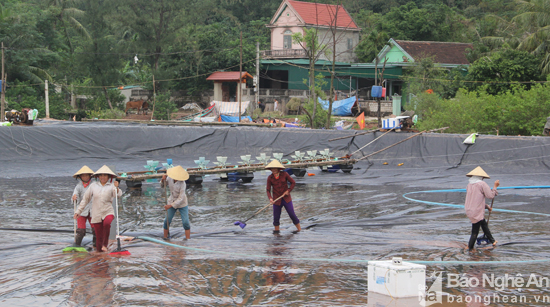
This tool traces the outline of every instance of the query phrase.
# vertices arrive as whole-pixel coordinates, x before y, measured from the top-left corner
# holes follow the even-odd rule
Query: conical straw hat
[[[178,166],[173,167],[168,169],[167,171],[167,175],[171,178],[175,180],[182,181],[189,179],[189,175],[187,171],[182,167],[178,165]]]
[[[284,169],[285,167],[277,160],[273,160],[265,167],[266,169],[277,168]]]
[[[484,177],[489,179],[491,177],[479,166],[477,167],[465,176],[471,177],[472,176],[477,176]]]
[[[88,174],[93,175],[94,173],[94,171],[85,165],[80,170],[76,172],[73,176],[75,178],[80,175],[84,174]]]
[[[95,176],[101,174],[105,174],[113,176],[117,176],[108,166],[104,165],[97,171],[93,174]]]

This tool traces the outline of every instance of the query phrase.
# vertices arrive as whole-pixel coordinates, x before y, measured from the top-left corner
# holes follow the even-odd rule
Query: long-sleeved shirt
[[[485,209],[490,207],[485,203],[485,199],[487,198],[491,199],[498,195],[497,189],[491,189],[487,183],[483,181],[480,181],[473,184],[468,184],[466,189],[467,191],[465,203],[465,208],[466,214],[472,223],[476,223],[484,219]]]
[[[268,176],[266,189],[268,198],[275,199],[281,196],[285,192],[289,190],[289,194],[282,198],[288,204],[292,199],[290,193],[295,187],[295,182],[287,172],[281,171],[278,179],[272,174]],[[281,201],[280,199],[273,204],[280,205]],[[288,182],[290,182],[290,187],[288,186]],[[271,194],[272,190],[273,188],[273,193]]]
[[[189,205],[187,199],[185,192],[186,186],[185,181],[179,181],[175,182],[171,177],[167,177],[166,181],[168,185],[170,191],[170,195],[167,201],[174,209],[183,208]],[[164,188],[166,182],[161,181],[161,187]]]
[[[112,205],[115,195],[119,197],[122,196],[122,192],[119,188],[117,194],[115,194],[115,188],[113,184],[108,181],[103,187],[100,182],[93,182],[89,187],[85,193],[83,198],[78,207],[76,213],[80,215],[84,209],[87,204],[92,200],[91,213],[91,223],[100,223],[104,220],[106,216],[110,215],[114,215],[114,210]]]
[[[83,197],[85,193],[92,183],[93,182],[89,182],[89,185],[85,188],[81,179],[78,179],[78,182],[74,190],[73,195],[77,195],[76,203],[79,204],[83,198]],[[90,212],[91,207],[89,203],[88,203],[82,211],[80,215],[84,216],[88,216]],[[76,212],[76,207],[75,209],[75,214]]]

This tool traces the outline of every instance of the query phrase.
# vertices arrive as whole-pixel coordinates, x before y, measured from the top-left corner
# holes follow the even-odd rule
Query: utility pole
[[[239,124],[241,121],[241,110],[242,90],[242,83],[241,85],[242,79],[242,30],[240,33],[240,71],[237,91],[239,98],[238,100],[239,104]]]
[[[380,102],[380,97],[377,97],[376,99],[378,107],[378,128],[382,128],[382,110],[379,110],[382,108],[382,104]],[[374,64],[374,85],[378,86],[378,56],[376,56]],[[371,92],[372,94],[372,89]]]
[[[49,107],[49,95],[48,84],[48,80],[45,80],[45,105],[46,119],[48,119],[50,118]]]
[[[153,99],[153,106],[151,118],[151,121],[153,121],[153,117],[155,108],[156,100],[156,95],[155,78],[153,74],[153,92],[154,90]]]
[[[2,53],[1,74],[2,72],[1,80],[2,78],[2,83],[0,87],[0,97],[1,95],[0,102],[0,122],[3,122],[5,117],[5,85],[4,64],[4,45],[2,41],[1,45]]]
[[[259,84],[260,86],[259,79],[259,75],[260,71],[259,62],[260,55],[259,42],[257,42],[256,45],[256,50],[257,54],[256,61],[256,84],[254,89],[255,91],[255,97],[256,107],[258,107],[259,97]]]

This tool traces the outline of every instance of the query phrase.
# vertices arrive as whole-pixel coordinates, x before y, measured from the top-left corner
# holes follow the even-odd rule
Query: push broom
[[[489,244],[489,240],[486,235],[485,232],[484,234],[480,236],[476,239],[477,245],[485,244]],[[491,202],[491,211],[489,211],[489,215],[487,220],[487,224],[488,226],[489,222],[492,211],[494,201],[494,197]]]
[[[119,220],[118,201],[117,188],[115,188],[115,206],[116,210],[117,228],[117,233],[116,237],[117,241],[117,248],[109,254],[111,255],[118,256],[131,255],[131,254],[128,250],[124,249],[121,248],[119,228]]]
[[[246,226],[246,222],[248,221],[261,212],[272,204],[271,203],[269,204],[260,209],[255,213],[243,222],[242,221],[238,221],[234,222],[234,225],[237,225],[240,226],[243,230]],[[280,199],[285,196],[284,194],[282,195],[273,201],[274,202],[278,201]]]
[[[76,244],[76,235],[77,223],[76,219],[73,219],[74,223],[74,233],[75,243],[72,245],[63,249],[62,251],[65,252],[88,252],[87,249],[81,246]],[[73,203],[74,211],[76,211],[76,200],[73,200]]]

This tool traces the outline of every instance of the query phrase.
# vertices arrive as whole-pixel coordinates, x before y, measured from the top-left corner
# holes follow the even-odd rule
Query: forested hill
[[[127,84],[151,84],[153,74],[157,80],[169,80],[157,84],[162,89],[194,91],[206,88],[208,84],[204,80],[209,73],[222,69],[237,70],[239,61],[239,31],[243,33],[244,55],[244,70],[254,71],[255,43],[260,42],[262,50],[269,49],[270,31],[266,27],[282,0],[86,0],[3,0],[0,9],[0,38],[6,48],[6,70],[9,83],[39,84],[48,78],[57,84],[71,84],[79,88],[90,89]],[[472,0],[317,0],[321,3],[343,4],[362,29],[362,41],[356,49],[361,61],[368,63],[390,38],[405,40],[475,42],[476,50],[470,57],[472,61],[494,50],[518,48],[543,55],[547,52],[544,43],[529,36],[549,23],[541,16],[535,25],[522,12],[536,11],[548,14],[548,5],[537,9],[536,3],[544,4],[550,1]]]

